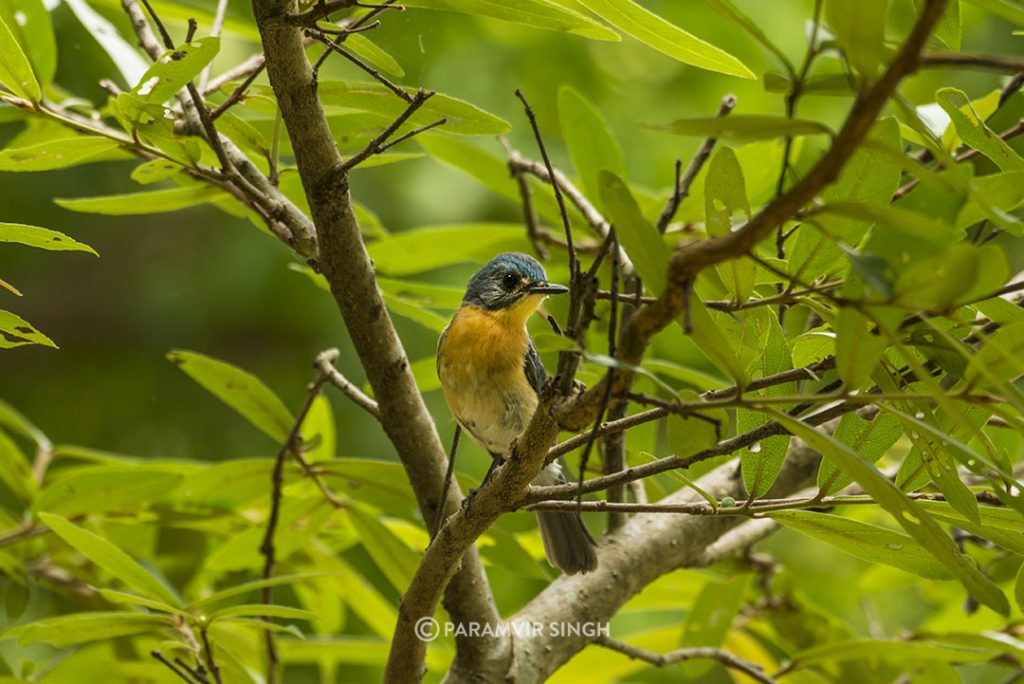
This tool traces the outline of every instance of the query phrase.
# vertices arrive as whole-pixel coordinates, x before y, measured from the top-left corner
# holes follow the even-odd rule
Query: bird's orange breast
[[[522,312],[511,309],[487,311],[472,305],[465,305],[457,313],[440,339],[438,353],[438,373],[446,400],[456,418],[476,441],[493,453],[504,454],[513,439],[521,433],[536,407],[537,397],[525,374],[524,361],[529,341]]]

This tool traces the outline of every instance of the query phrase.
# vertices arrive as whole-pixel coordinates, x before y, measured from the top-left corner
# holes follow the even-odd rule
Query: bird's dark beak
[[[538,283],[530,287],[529,292],[531,294],[539,294],[550,295],[563,294],[568,292],[569,288],[563,285],[548,283]]]

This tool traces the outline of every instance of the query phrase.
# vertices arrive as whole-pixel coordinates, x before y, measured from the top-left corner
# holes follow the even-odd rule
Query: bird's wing
[[[538,353],[531,340],[528,344],[528,348],[524,360],[524,371],[529,382],[538,395],[547,379],[547,374]]]

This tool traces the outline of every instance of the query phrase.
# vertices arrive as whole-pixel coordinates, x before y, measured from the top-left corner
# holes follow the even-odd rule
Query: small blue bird
[[[494,258],[470,279],[461,306],[438,340],[437,369],[447,404],[461,427],[499,463],[509,455],[513,442],[524,432],[538,404],[538,394],[548,376],[527,331],[526,322],[547,296],[568,292],[568,288],[548,282],[544,269],[536,259],[523,253],[503,253]],[[538,512],[537,516],[548,561],[567,574],[585,573],[595,569],[597,562],[594,541],[577,512]],[[549,485],[565,483],[560,466],[554,462],[541,471],[533,481],[534,485]]]

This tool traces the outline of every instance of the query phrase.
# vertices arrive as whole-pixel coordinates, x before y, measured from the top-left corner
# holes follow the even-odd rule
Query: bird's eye
[[[514,289],[519,282],[519,278],[515,274],[511,273],[506,273],[502,278],[502,285],[505,289],[510,291]]]

